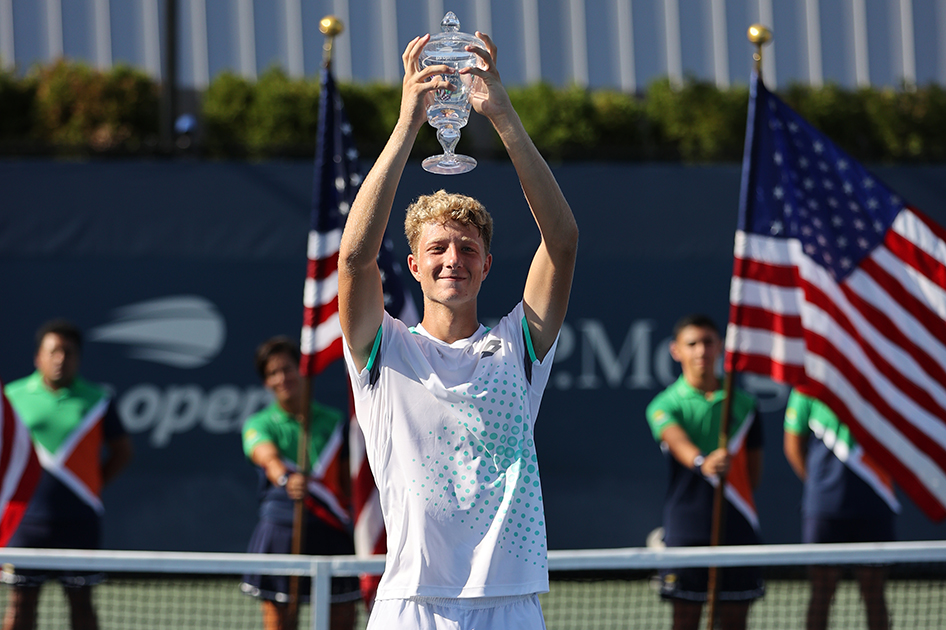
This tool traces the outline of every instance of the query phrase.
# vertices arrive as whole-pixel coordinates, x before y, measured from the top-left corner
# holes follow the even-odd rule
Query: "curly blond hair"
[[[480,202],[466,195],[446,193],[443,189],[432,194],[421,196],[408,208],[405,220],[405,233],[412,252],[416,255],[423,226],[429,223],[444,223],[451,219],[465,225],[470,225],[476,228],[483,240],[486,254],[490,251],[493,226],[492,218]]]

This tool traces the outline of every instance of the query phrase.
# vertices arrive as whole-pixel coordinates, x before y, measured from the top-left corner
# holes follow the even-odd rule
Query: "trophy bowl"
[[[437,138],[445,153],[429,157],[422,162],[423,168],[429,172],[440,174],[458,174],[468,172],[476,166],[476,160],[468,156],[456,154],[454,150],[460,138],[460,129],[467,124],[471,108],[469,97],[474,77],[468,74],[464,75],[457,74],[460,69],[477,65],[480,58],[464,49],[470,45],[486,48],[483,41],[471,35],[459,32],[460,23],[454,12],[447,12],[441,23],[442,33],[433,35],[421,53],[420,64],[421,68],[438,65],[445,65],[454,69],[455,73],[439,75],[451,84],[451,89],[439,89],[431,94],[426,110],[428,123],[437,130]]]

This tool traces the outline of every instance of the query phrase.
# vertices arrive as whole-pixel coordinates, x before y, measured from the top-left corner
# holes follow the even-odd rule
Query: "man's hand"
[[[456,72],[451,67],[444,65],[430,66],[424,69],[419,68],[420,57],[424,47],[430,40],[430,34],[417,37],[409,42],[402,56],[404,71],[404,76],[402,84],[402,96],[399,117],[399,122],[406,123],[415,132],[421,128],[426,121],[426,108],[430,100],[429,96],[433,91],[441,89],[453,89],[449,81],[440,76]]]
[[[471,105],[476,112],[487,117],[496,125],[496,116],[506,115],[512,111],[512,106],[507,93],[501,81],[496,63],[497,53],[496,46],[488,35],[477,31],[476,36],[486,44],[486,49],[469,45],[466,50],[474,53],[482,60],[477,66],[460,69],[460,74],[470,74],[476,77],[469,98]]]
[[[700,469],[704,476],[723,476],[727,474],[729,470],[731,462],[731,457],[726,449],[719,448],[707,455]]]
[[[301,500],[305,497],[306,491],[306,479],[303,474],[296,472],[288,475],[288,480],[285,487],[288,497],[293,500]]]

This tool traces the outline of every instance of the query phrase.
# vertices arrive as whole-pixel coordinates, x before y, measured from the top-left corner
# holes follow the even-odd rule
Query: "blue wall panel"
[[[251,363],[254,347],[271,334],[299,334],[312,163],[92,162],[17,161],[0,164],[0,292],[6,299],[0,336],[0,378],[7,382],[32,371],[33,332],[44,319],[62,315],[74,319],[87,333],[82,369],[87,378],[112,385],[138,453],[129,471],[106,490],[106,545],[115,549],[243,551],[256,518],[255,473],[240,451],[240,420],[265,400]],[[651,398],[679,373],[665,348],[674,320],[682,314],[700,309],[725,323],[739,182],[738,166],[584,165],[554,168],[581,227],[581,245],[573,294],[554,369],[537,425],[551,548],[639,546],[660,520],[667,466],[646,426],[642,411]],[[411,199],[442,187],[480,197],[495,217],[494,264],[480,300],[480,317],[488,324],[505,314],[518,299],[538,237],[513,171],[508,164],[484,163],[467,176],[450,178],[429,175],[411,162],[398,192],[392,224],[398,256],[407,256],[399,224]],[[752,377],[743,383],[762,399],[766,437],[766,465],[757,503],[766,542],[798,542],[800,487],[781,454],[781,420],[785,390]],[[941,223],[946,222],[946,167],[877,168],[880,177]],[[941,538],[943,533],[907,501],[899,529],[904,539]],[[342,366],[337,364],[315,382],[316,397],[342,408],[347,404]],[[130,320],[162,330],[164,342],[138,338],[120,342],[106,334]],[[154,300],[184,300],[170,311],[157,309]]]

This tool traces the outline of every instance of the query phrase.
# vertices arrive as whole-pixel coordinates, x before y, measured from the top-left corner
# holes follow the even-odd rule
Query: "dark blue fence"
[[[68,163],[43,160],[0,163],[0,293],[4,298],[0,344],[0,377],[7,382],[32,371],[33,331],[46,318],[65,315],[87,331],[82,370],[87,378],[112,385],[124,421],[135,441],[137,456],[129,470],[106,490],[106,545],[111,548],[169,550],[238,551],[244,549],[256,517],[255,473],[241,453],[240,421],[267,400],[252,367],[252,351],[261,340],[276,333],[299,334],[312,168],[310,163],[97,162]],[[649,400],[679,373],[666,348],[672,324],[680,314],[704,310],[725,324],[739,184],[737,166],[615,165],[563,165],[554,169],[581,227],[580,253],[572,301],[537,428],[551,548],[638,546],[660,522],[667,467],[642,415]],[[412,198],[442,187],[481,198],[495,217],[494,264],[479,305],[485,322],[500,318],[518,300],[538,236],[512,168],[487,162],[463,177],[432,177],[410,163],[398,194],[392,228],[400,257],[408,253],[398,224]],[[743,384],[760,396],[764,413],[767,458],[757,504],[766,542],[798,541],[800,487],[781,454],[781,422],[786,390],[760,378],[744,378]],[[946,224],[946,167],[878,168],[878,174],[920,209]],[[903,539],[941,538],[943,532],[907,501],[898,528]],[[315,383],[316,397],[341,408],[347,405],[342,365],[335,365]]]

